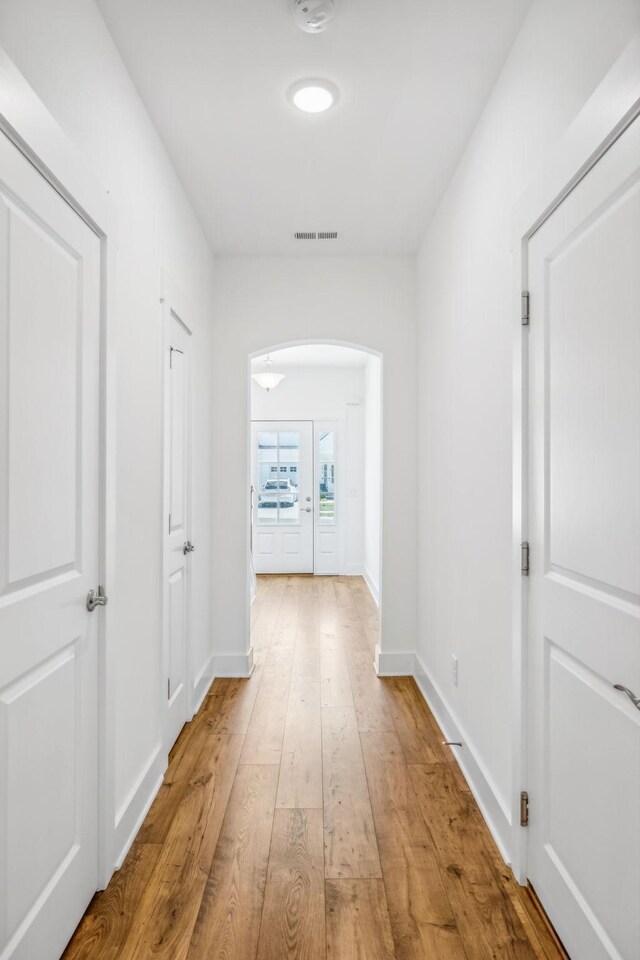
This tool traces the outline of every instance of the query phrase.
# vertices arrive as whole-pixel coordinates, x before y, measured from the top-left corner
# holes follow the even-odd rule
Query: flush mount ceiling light
[[[271,372],[270,368],[272,362],[268,354],[265,360],[265,371],[257,374],[252,374],[252,379],[261,387],[268,392],[279,385],[280,382],[284,379],[284,375]]]
[[[317,79],[305,79],[295,83],[289,88],[288,99],[297,108],[306,113],[320,113],[326,111],[336,103],[339,97],[339,92],[336,86],[327,80]]]
[[[293,0],[293,10],[296,23],[301,30],[308,33],[319,33],[325,30],[336,14],[336,0]]]

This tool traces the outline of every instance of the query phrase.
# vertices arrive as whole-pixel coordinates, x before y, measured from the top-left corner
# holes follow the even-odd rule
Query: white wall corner
[[[114,838],[112,848],[115,852],[115,859],[110,869],[115,870],[120,868],[143,822],[162,783],[167,766],[168,759],[161,741],[153,751],[134,786],[118,811],[114,828]],[[111,878],[107,876],[105,886]]]
[[[463,742],[462,748],[452,747],[454,756],[470,788],[491,833],[505,862],[510,865],[512,861],[512,820],[509,806],[496,788],[465,732],[446,703],[444,697],[429,677],[420,657],[415,654],[414,675],[418,687],[444,735],[446,740]]]
[[[214,654],[212,661],[212,672],[214,677],[239,678],[247,678],[252,675],[254,667],[254,651],[252,646],[246,654]]]
[[[380,601],[378,585],[375,582],[370,572],[363,565],[361,575],[362,575],[377,606],[380,607]]]
[[[377,675],[385,677],[402,676],[413,676],[415,656],[414,652],[383,652],[379,644],[375,648],[374,665]]]

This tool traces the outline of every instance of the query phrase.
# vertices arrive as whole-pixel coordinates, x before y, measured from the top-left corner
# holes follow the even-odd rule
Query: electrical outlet
[[[452,681],[454,686],[458,686],[458,658],[452,654],[451,661],[451,675]]]

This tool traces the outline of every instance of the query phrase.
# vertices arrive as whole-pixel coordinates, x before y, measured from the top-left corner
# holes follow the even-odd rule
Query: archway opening
[[[350,629],[362,630],[373,651],[380,643],[379,633],[382,566],[382,356],[355,344],[318,342],[277,345],[249,357],[250,398],[248,503],[249,517],[249,601],[259,598],[250,618],[253,626],[259,621],[260,597],[274,596],[284,589],[283,578],[313,576],[316,585],[303,587],[315,599],[333,591],[342,599]],[[259,659],[260,631],[252,630],[252,645]]]

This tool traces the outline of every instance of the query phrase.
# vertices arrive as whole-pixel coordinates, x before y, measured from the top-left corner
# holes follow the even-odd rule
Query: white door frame
[[[528,748],[527,707],[528,581],[521,573],[521,542],[528,540],[529,499],[527,486],[529,437],[528,428],[528,331],[521,321],[521,294],[528,289],[528,245],[531,237],[640,113],[640,34],[628,45],[548,158],[544,170],[525,193],[515,209],[512,230],[512,248],[514,268],[513,412],[513,475],[512,582],[512,671],[513,682],[512,755],[513,780],[510,806],[512,865],[516,877],[521,884],[527,883],[527,831],[520,827],[520,791],[527,789],[527,752]],[[535,304],[534,311],[531,323],[535,323]]]
[[[375,649],[374,662],[376,672],[381,676],[392,676],[410,674],[413,668],[414,653],[390,653],[385,650],[387,634],[392,631],[387,623],[384,585],[385,581],[385,533],[385,493],[386,485],[384,469],[385,431],[385,362],[384,353],[362,343],[318,336],[302,339],[285,340],[273,343],[253,343],[254,349],[246,353],[246,409],[248,413],[245,422],[245,467],[247,477],[251,471],[252,442],[251,435],[251,388],[252,360],[289,347],[323,344],[353,348],[378,359],[380,363],[380,441],[379,462],[380,484],[379,507],[379,574],[378,595],[374,596],[369,579],[365,577],[369,589],[380,612],[380,637]],[[251,512],[248,496],[246,500],[245,541],[246,545],[245,566],[246,570],[244,624],[247,654],[223,654],[213,659],[215,676],[251,676],[254,666],[254,654],[251,637],[252,572],[251,565]]]
[[[171,318],[175,317],[192,338],[195,312],[167,271],[163,267],[161,286],[162,323],[163,327],[162,374],[163,389],[162,408],[163,435],[162,448],[163,474],[163,511],[161,520],[163,541],[161,564],[162,588],[161,592],[162,612],[162,635],[161,714],[164,722],[166,710],[166,679],[169,674],[168,613],[168,599],[166,561],[164,539],[169,511],[170,486],[169,482],[167,450],[168,443],[166,418],[167,414],[168,377],[167,356],[169,345]],[[187,596],[186,653],[185,678],[186,686],[185,722],[191,719],[195,713],[194,678],[191,629],[192,577],[188,569],[186,585]],[[188,536],[193,535],[193,454],[194,444],[193,407],[193,366],[189,371],[189,391],[187,400],[188,418],[187,463],[188,482],[187,493]],[[163,723],[162,738],[167,754],[174,744],[167,742],[166,731]]]
[[[108,596],[114,582],[115,560],[115,431],[115,274],[117,243],[116,205],[112,196],[93,176],[79,150],[67,137],[8,56],[0,46],[0,129],[98,236],[101,246],[100,294],[100,421],[99,576]],[[106,885],[114,869],[115,807],[115,701],[113,647],[108,641],[111,606],[101,609],[98,628],[99,660],[98,844],[99,882],[101,888]]]

